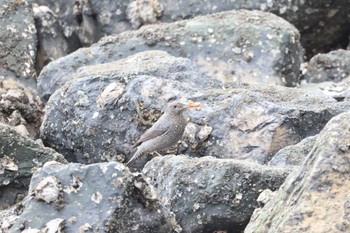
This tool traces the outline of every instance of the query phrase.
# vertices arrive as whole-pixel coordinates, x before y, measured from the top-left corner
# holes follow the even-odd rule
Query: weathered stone
[[[0,78],[8,78],[17,79],[26,84],[32,87],[35,87],[35,83],[36,73],[34,67],[36,51],[36,42],[37,44],[36,30],[34,24],[33,13],[28,0],[22,0],[16,1],[8,0],[0,0],[0,28],[2,29],[0,35]]]
[[[264,233],[271,232],[278,232],[285,233],[289,232],[338,233],[350,231],[350,199],[349,195],[350,185],[350,127],[349,122],[350,116],[350,112],[346,112],[332,118],[319,135],[312,150],[301,167],[292,172],[281,187],[279,191],[267,205],[254,216],[245,231],[246,233],[255,232]]]
[[[273,166],[283,167],[284,166],[299,166],[304,160],[312,149],[315,142],[317,138],[317,136],[312,136],[304,139],[300,142],[298,144],[287,146],[277,152],[272,158],[269,162],[268,165]]]
[[[89,7],[87,11],[93,13],[84,17],[82,14],[75,14],[74,5],[85,1],[65,0],[58,1],[52,0],[34,0],[52,9],[58,15],[67,35],[72,34],[80,35],[79,31],[91,28],[96,29],[89,32],[99,39],[106,35],[117,34],[146,24],[158,22],[172,22],[184,19],[190,19],[199,15],[206,15],[218,12],[237,9],[259,10],[273,13],[285,19],[292,24],[295,25],[302,34],[301,41],[309,58],[317,52],[326,52],[330,50],[342,46],[344,49],[348,40],[348,26],[350,19],[348,16],[348,0],[328,1],[311,0],[305,1],[297,1],[283,0],[277,1],[255,0],[224,0],[220,1],[214,0],[207,0],[204,5],[202,0],[132,0],[121,0],[117,1],[111,0],[89,0]],[[87,41],[83,36],[80,40]]]
[[[0,80],[0,122],[7,124],[13,127],[24,136],[28,136],[33,139],[38,138],[39,134],[39,129],[42,122],[43,112],[43,107],[42,103],[38,97],[29,89],[23,86],[19,83],[13,80]]]
[[[74,73],[79,67],[89,65],[108,62],[127,57],[141,51],[152,50],[161,50],[166,51],[175,56],[187,57],[198,64],[202,71],[222,81],[233,81],[249,83],[259,83],[295,86],[298,82],[302,51],[299,40],[299,34],[295,27],[284,20],[272,14],[255,11],[240,10],[220,13],[207,16],[197,17],[193,19],[174,23],[145,26],[136,31],[130,31],[114,36],[105,37],[89,48],[81,49],[59,60],[52,62],[45,67],[38,78],[39,95],[46,100],[55,90],[74,77]]]
[[[221,158],[232,158],[253,160],[259,163],[267,163],[275,153],[286,146],[296,144],[304,138],[318,134],[330,118],[350,108],[350,102],[339,102],[320,93],[311,93],[300,90],[282,87],[246,85],[242,84],[220,84],[220,82],[200,73],[188,59],[171,57],[166,52],[153,51],[138,54],[124,60],[83,68],[76,74],[76,78],[54,93],[46,107],[46,115],[41,130],[44,142],[66,156],[68,160],[84,163],[113,160],[124,162],[129,159],[133,153],[131,147],[150,124],[158,119],[167,102],[175,100],[185,101],[190,100],[201,102],[204,109],[197,111],[186,111],[191,119],[190,130],[185,130],[184,141],[177,151],[193,156],[201,156],[208,155]],[[201,134],[209,128],[209,133]]]
[[[0,124],[0,189],[1,193],[0,202],[0,209],[6,208],[22,199],[26,195],[32,173],[46,162],[49,161],[54,160],[62,162],[66,162],[62,155],[55,152],[51,149],[42,147],[26,137],[21,135],[8,125]]]
[[[31,181],[29,192],[34,198],[28,197],[24,203],[22,209],[19,213],[19,217],[16,221],[10,228],[9,232],[21,232],[27,229],[42,229],[42,232],[47,232],[43,229],[53,228],[54,229],[64,225],[65,232],[83,232],[87,231],[100,232],[171,232],[173,228],[161,206],[154,188],[147,182],[141,174],[133,174],[126,167],[119,163],[112,162],[110,163],[88,165],[74,164],[54,164],[45,166],[34,174]],[[38,190],[41,190],[40,196],[50,197],[49,201],[46,199],[38,198]],[[57,192],[60,195],[50,195]],[[52,190],[57,188],[58,192]]]
[[[144,174],[151,178],[151,182],[156,189],[164,206],[170,209],[175,215],[177,220],[184,232],[216,232],[220,231],[238,233],[242,231],[248,222],[254,210],[258,205],[256,200],[261,192],[266,189],[276,190],[283,182],[287,174],[286,169],[271,168],[266,166],[240,161],[225,159],[223,160],[212,157],[192,158],[180,155],[179,156],[169,155],[171,156],[158,157],[147,163],[143,170]]]
[[[46,6],[39,6],[34,3],[33,8],[35,23],[36,28],[38,32],[38,49],[36,59],[36,64],[35,68],[39,74],[42,68],[50,62],[58,58],[66,55],[70,52],[67,40],[64,35],[61,27],[58,22],[57,16]]]
[[[339,82],[345,79],[350,77],[350,51],[346,50],[335,50],[337,51],[332,51],[326,54],[319,54],[315,56],[309,61],[305,75],[305,79],[309,82],[316,83],[328,81]]]

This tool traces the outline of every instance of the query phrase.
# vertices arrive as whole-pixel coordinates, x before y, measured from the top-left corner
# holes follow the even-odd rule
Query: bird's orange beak
[[[202,109],[203,107],[203,105],[199,102],[194,102],[190,100],[187,104],[186,107],[190,109],[195,108],[197,110]]]

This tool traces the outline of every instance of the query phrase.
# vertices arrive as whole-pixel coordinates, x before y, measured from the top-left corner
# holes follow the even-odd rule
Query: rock
[[[0,122],[7,124],[14,127],[19,132],[24,136],[28,136],[33,139],[38,138],[39,134],[39,129],[42,122],[43,112],[43,107],[42,103],[38,97],[29,89],[23,86],[19,83],[13,80],[0,80]]]
[[[36,70],[38,74],[46,64],[52,61],[56,60],[56,59],[66,55],[71,52],[69,49],[67,40],[64,35],[61,26],[60,26],[56,15],[48,7],[44,6],[38,6],[37,4],[33,4],[33,8],[35,23],[36,28],[38,32],[38,49],[36,59]]]
[[[140,53],[119,61],[82,68],[76,75],[74,79],[55,92],[46,106],[46,115],[41,128],[41,136],[45,144],[62,153],[68,160],[83,163],[90,163],[113,160],[124,162],[129,159],[133,153],[131,147],[145,130],[158,119],[167,102],[175,100],[185,101],[191,100],[203,103],[203,109],[199,111],[187,111],[191,121],[183,137],[184,141],[178,148],[178,152],[194,156],[212,156],[220,158],[232,158],[255,161],[262,164],[268,163],[275,153],[286,146],[296,144],[304,138],[318,134],[330,118],[350,108],[350,102],[339,102],[320,93],[310,93],[300,90],[282,87],[272,86],[221,83],[199,72],[197,67],[187,59],[173,57],[162,51],[151,51]]]
[[[312,56],[318,52],[327,52],[332,48],[341,47],[345,48],[348,41],[348,25],[350,21],[348,15],[348,0],[334,1],[320,1],[316,0],[302,1],[277,1],[255,0],[230,0],[223,1],[207,0],[205,5],[201,0],[184,1],[174,0],[122,0],[118,1],[108,0],[101,1],[97,0],[84,1],[66,0],[57,1],[51,0],[35,0],[35,1],[52,9],[58,15],[67,35],[71,34],[79,35],[80,31],[89,29],[89,26],[97,30],[90,30],[94,35],[98,39],[106,35],[118,34],[125,31],[140,27],[141,25],[158,22],[172,22],[184,19],[190,19],[200,15],[207,15],[223,11],[244,9],[270,12],[283,18],[298,28],[302,35],[301,41],[308,57]],[[86,11],[93,12],[84,17],[80,14],[76,14],[73,6],[76,4],[82,5],[86,2],[89,2],[89,6]],[[86,38],[80,36],[80,41],[87,41]]]
[[[66,162],[62,155],[55,152],[51,149],[40,146],[33,141],[21,135],[8,125],[0,124],[0,190],[1,194],[0,201],[0,209],[6,208],[22,199],[26,195],[31,177],[33,172],[40,167],[47,161],[55,160],[61,162]]]
[[[340,102],[349,102],[350,100],[350,77],[346,78],[339,82],[328,81],[319,83],[304,83],[304,82],[298,87],[301,89],[305,90],[309,92],[318,92],[331,97]]]
[[[45,100],[57,89],[67,81],[74,78],[74,73],[79,67],[101,63],[105,63],[124,58],[142,51],[151,50],[164,50],[175,56],[186,57],[194,61],[200,66],[202,71],[222,81],[233,81],[251,83],[261,83],[294,86],[298,83],[299,69],[302,58],[302,51],[299,40],[299,34],[295,27],[282,19],[272,14],[255,11],[240,10],[220,13],[207,16],[197,17],[191,20],[181,21],[175,23],[144,26],[136,31],[130,31],[117,35],[104,38],[89,48],[81,49],[59,60],[52,62],[45,67],[38,78],[39,95]]]
[[[228,232],[242,232],[255,208],[258,206],[256,200],[261,192],[265,189],[276,190],[283,182],[287,174],[286,169],[271,168],[246,162],[225,159],[225,160],[218,159],[211,157],[204,157],[195,159],[180,155],[177,156],[171,155],[170,156],[158,157],[147,163],[142,172],[151,179],[151,182],[156,189],[164,206],[170,209],[175,215],[177,220],[184,232],[215,232],[219,231]]]
[[[3,29],[0,35],[0,78],[8,78],[20,80],[20,81],[33,88],[36,86],[35,80],[36,74],[34,67],[36,51],[36,42],[37,44],[36,30],[34,24],[33,13],[28,1],[24,0],[15,1],[9,0],[0,0],[0,14],[2,19],[0,22],[0,28]]]
[[[42,232],[48,232],[43,229],[51,229],[64,228],[66,232],[83,232],[87,231],[96,232],[171,232],[172,228],[153,188],[145,179],[141,174],[132,174],[126,167],[119,163],[112,162],[110,163],[88,165],[74,164],[54,164],[46,166],[35,173],[32,178],[29,190],[29,192],[34,198],[28,197],[24,203],[17,220],[9,229],[10,232],[21,232],[17,230],[39,229]]]
[[[307,70],[305,76],[306,81],[313,83],[318,83],[328,81],[339,82],[345,79],[350,77],[350,66],[349,68],[350,60],[350,51],[346,50],[335,50],[337,51],[332,51],[326,54],[318,54],[311,59],[307,67]]]
[[[346,43],[345,36],[348,36],[348,25],[350,22],[348,15],[348,0],[343,0],[335,2],[327,1],[322,2],[317,0],[301,1],[280,1],[248,0],[223,1],[209,0],[203,5],[201,0],[188,1],[168,0],[160,0],[164,5],[164,10],[161,21],[171,21],[191,18],[197,15],[205,15],[228,10],[237,9],[259,10],[275,14],[286,20],[297,27],[301,35],[301,42],[306,51],[308,58],[318,52],[324,52],[329,51],[331,47],[344,46]]]
[[[268,163],[269,166],[276,166],[280,167],[287,166],[297,166],[301,165],[304,160],[312,149],[317,138],[317,136],[312,136],[304,139],[300,142],[294,145],[287,146],[277,152]]]
[[[273,198],[256,216],[253,216],[249,224],[245,230],[246,233],[255,232],[299,232],[304,231],[316,233],[335,232],[350,232],[350,226],[349,220],[350,206],[349,194],[350,184],[349,176],[350,172],[350,127],[349,122],[350,116],[350,112],[345,112],[331,119],[319,135],[312,150],[309,154],[302,166],[289,175],[277,194]]]

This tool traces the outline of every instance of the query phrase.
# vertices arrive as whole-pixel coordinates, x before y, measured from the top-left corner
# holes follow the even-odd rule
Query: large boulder
[[[63,165],[58,163],[45,166],[33,175],[29,190],[30,195],[23,204],[18,217],[13,224],[9,224],[10,232],[22,232],[26,230],[35,230],[43,232],[64,232],[81,232],[146,232],[171,232],[173,228],[171,224],[171,214],[164,212],[154,189],[144,178],[141,174],[133,174],[126,167],[119,163],[113,162],[109,163],[88,165],[74,164]],[[56,226],[56,231],[47,231],[51,224]],[[9,221],[10,216],[2,221]]]
[[[105,63],[124,58],[139,52],[149,50],[163,50],[175,56],[187,57],[198,64],[202,71],[222,81],[236,81],[240,82],[274,84],[290,86],[294,86],[298,83],[299,69],[302,58],[302,51],[299,40],[299,34],[296,28],[284,20],[272,14],[262,12],[241,10],[214,14],[174,23],[145,26],[136,31],[128,31],[115,36],[105,37],[89,48],[81,49],[65,57],[52,62],[45,67],[38,78],[39,95],[45,100],[57,89],[67,81],[73,79],[75,71],[80,67],[94,64]]]
[[[142,172],[150,178],[152,183],[159,195],[161,201],[169,210],[175,214],[177,220],[184,232],[224,232],[239,233],[243,231],[251,216],[255,208],[259,206],[256,200],[260,193],[265,189],[276,190],[283,182],[288,173],[286,169],[271,168],[261,165],[229,159],[219,159],[212,157],[204,157],[195,159],[185,156],[177,156],[172,155],[164,157],[158,157],[147,163]]]
[[[204,108],[199,111],[186,111],[191,120],[185,131],[183,144],[178,148],[179,152],[195,156],[203,156],[207,155],[222,158],[248,159],[261,163],[267,163],[275,153],[283,147],[297,143],[306,137],[316,135],[332,117],[350,108],[350,102],[339,102],[320,93],[311,93],[300,90],[282,87],[246,85],[242,84],[223,84],[199,72],[195,65],[187,59],[173,57],[162,51],[154,51],[140,53],[119,61],[83,68],[76,74],[76,78],[54,93],[47,104],[45,118],[41,128],[42,138],[46,144],[65,155],[68,160],[89,163],[114,159],[122,162],[130,158],[133,152],[131,147],[141,134],[159,117],[167,102],[177,99],[181,101],[193,100],[202,102]]]
[[[348,32],[349,17],[348,16],[348,0],[328,1],[311,0],[305,1],[296,1],[284,0],[277,1],[255,0],[226,0],[222,1],[212,0],[207,0],[204,5],[202,0],[181,1],[177,0],[121,0],[117,1],[111,0],[91,0],[87,1],[65,0],[58,1],[52,0],[36,0],[34,1],[47,6],[58,15],[60,22],[64,29],[66,36],[71,38],[75,36],[83,43],[91,43],[95,40],[107,35],[117,34],[144,25],[159,22],[172,22],[184,19],[189,19],[199,15],[208,15],[213,13],[237,9],[259,10],[273,13],[285,19],[292,24],[296,26],[303,36],[301,37],[301,41],[309,57],[318,52],[325,52],[340,46],[346,47]]]
[[[36,84],[35,82],[36,74],[34,67],[36,51],[36,46],[37,40],[32,9],[28,1],[26,0],[17,1],[7,0],[0,0],[0,13],[1,17],[0,24],[1,31],[0,36],[0,78],[8,78],[17,79],[26,84],[34,88]]]
[[[4,124],[0,124],[0,190],[1,194],[0,199],[0,209],[4,209],[17,202],[22,199],[26,195],[31,177],[34,171],[43,165],[45,162],[53,160],[62,162],[66,162],[63,156],[57,153],[53,149],[43,147],[37,144],[28,138],[23,136],[11,127]]]
[[[278,192],[273,198],[262,210],[257,211],[256,215],[252,217],[251,221],[245,231],[246,233],[289,232],[302,232],[304,231],[316,233],[336,232],[350,232],[350,201],[349,197],[350,183],[350,127],[349,122],[350,116],[350,112],[346,112],[335,117],[328,123],[317,138],[314,146],[302,166],[290,174]]]

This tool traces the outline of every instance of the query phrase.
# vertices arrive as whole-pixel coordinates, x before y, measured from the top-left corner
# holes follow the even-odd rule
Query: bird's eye
[[[175,108],[177,108],[176,104],[174,107]]]

